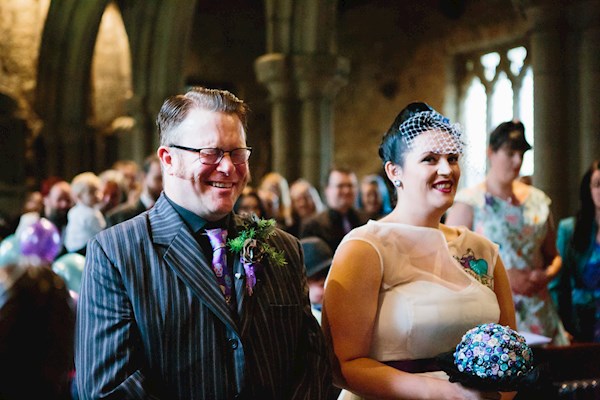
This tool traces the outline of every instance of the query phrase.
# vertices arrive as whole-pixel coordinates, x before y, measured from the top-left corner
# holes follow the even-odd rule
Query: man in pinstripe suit
[[[207,228],[225,228],[230,238],[238,234],[240,221],[232,212],[234,203],[249,179],[248,160],[251,150],[246,147],[246,104],[228,92],[194,87],[189,93],[168,98],[163,105],[157,120],[160,142],[158,153],[163,169],[164,192],[151,210],[102,232],[89,242],[78,308],[76,359],[77,382],[81,399],[144,399],[325,399],[330,393],[330,371],[324,340],[318,325],[311,314],[300,244],[295,238],[279,230],[267,243],[284,253],[287,264],[279,267],[265,262],[251,295],[245,286],[246,276],[238,254],[227,254],[227,264],[233,283],[231,298],[226,301],[211,264],[212,250],[205,233]]]

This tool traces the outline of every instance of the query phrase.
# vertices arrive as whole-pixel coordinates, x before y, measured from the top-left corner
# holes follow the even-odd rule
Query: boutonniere
[[[227,246],[232,252],[238,253],[246,274],[246,288],[249,295],[252,295],[254,287],[257,281],[256,275],[259,269],[263,267],[263,263],[267,262],[277,266],[284,266],[287,262],[282,251],[279,251],[267,243],[267,239],[275,235],[275,220],[271,219],[262,219],[253,214],[242,217],[242,228],[237,237],[227,240]]]

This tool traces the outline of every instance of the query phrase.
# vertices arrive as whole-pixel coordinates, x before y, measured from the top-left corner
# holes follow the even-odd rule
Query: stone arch
[[[158,146],[158,139],[155,133],[155,117],[165,97],[181,92],[185,83],[185,77],[181,73],[187,48],[184,44],[188,43],[197,1],[178,0],[163,2],[132,2],[120,0],[123,18],[129,36],[132,55],[132,71],[134,94],[131,106],[136,124],[133,134],[133,140],[140,144],[133,148],[132,158],[140,162]],[[141,19],[146,22],[140,24]]]
[[[60,2],[51,2],[43,33],[38,65],[38,79],[35,108],[45,123],[41,135],[48,155],[47,173],[69,178],[82,170],[92,170],[98,166],[94,164],[93,149],[94,132],[87,124],[90,108],[90,84],[91,64],[100,21],[110,0],[65,0]],[[136,123],[132,158],[140,161],[155,147],[157,140],[154,134],[153,119],[165,96],[178,92],[183,86],[182,66],[186,47],[180,44],[188,42],[196,1],[177,0],[166,2],[129,2],[116,1],[121,11],[132,54],[132,73],[134,96],[129,107]]]
[[[60,2],[51,2],[43,32],[39,56],[36,102],[36,110],[44,122],[41,139],[48,154],[48,174],[62,175],[68,178],[80,170],[92,168],[91,134],[86,127],[86,116],[88,112],[91,61],[99,24],[108,0],[90,1],[65,0]]]

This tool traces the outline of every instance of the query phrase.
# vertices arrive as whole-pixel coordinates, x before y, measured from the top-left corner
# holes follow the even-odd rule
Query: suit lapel
[[[244,304],[246,294],[247,295],[245,287],[245,271],[238,255],[234,253],[233,265],[232,271],[233,271],[235,291],[236,293],[237,309],[238,315],[242,315],[243,306]],[[232,254],[228,253],[230,256]]]
[[[162,195],[149,214],[153,241],[158,244],[165,245],[167,249],[163,257],[165,262],[185,284],[215,315],[232,329],[238,331],[237,326],[218,286],[212,268],[211,262],[207,259],[198,243],[179,215]]]
[[[233,273],[235,290],[236,294],[237,310],[238,315],[242,317],[245,304],[248,300],[248,294],[246,288],[246,276],[244,267],[239,254],[233,254],[229,251],[227,256],[233,257],[232,269]],[[241,222],[235,214],[231,214],[229,229],[232,238],[236,237],[239,233],[240,226]]]

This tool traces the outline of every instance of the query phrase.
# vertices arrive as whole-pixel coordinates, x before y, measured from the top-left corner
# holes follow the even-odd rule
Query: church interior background
[[[255,180],[272,169],[292,180],[303,176],[319,187],[331,164],[349,165],[359,176],[382,171],[377,151],[381,138],[399,110],[412,101],[425,101],[466,128],[472,158],[485,148],[486,135],[495,123],[517,117],[525,122],[535,151],[525,165],[535,184],[551,196],[556,220],[576,212],[580,177],[593,159],[600,159],[600,0],[261,0],[144,0],[2,0],[0,8],[0,211],[17,211],[26,192],[51,174],[68,179],[83,171],[101,172],[118,159],[144,160],[159,144],[153,121],[164,98],[196,84],[228,89],[250,103],[249,144],[255,149],[250,163]],[[485,173],[485,161],[473,158],[462,174],[472,180]]]

